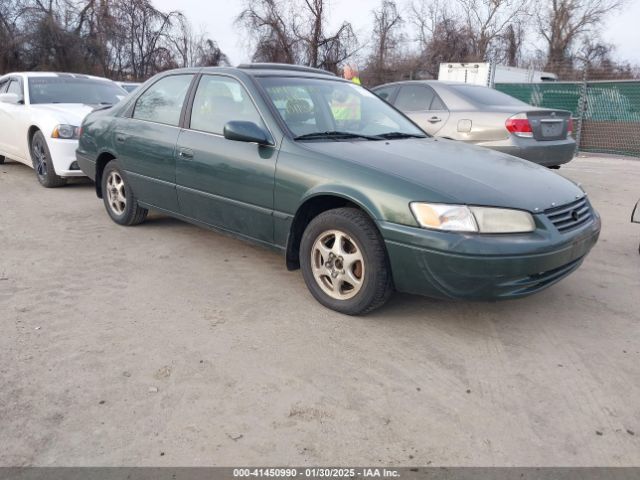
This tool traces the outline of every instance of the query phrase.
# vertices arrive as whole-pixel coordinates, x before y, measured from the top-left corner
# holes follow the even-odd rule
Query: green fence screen
[[[636,156],[640,156],[640,81],[608,81],[604,82],[556,82],[529,84],[496,84],[495,88],[534,106],[570,110],[577,121],[575,135],[579,143],[579,149],[583,151],[600,152]]]

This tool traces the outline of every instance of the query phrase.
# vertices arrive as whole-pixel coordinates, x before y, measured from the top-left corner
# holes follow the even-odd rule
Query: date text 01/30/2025
[[[233,470],[233,478],[249,477],[258,478],[360,478],[397,478],[400,476],[399,471],[395,469],[379,468],[314,468],[310,467],[305,469],[287,468],[237,468]]]

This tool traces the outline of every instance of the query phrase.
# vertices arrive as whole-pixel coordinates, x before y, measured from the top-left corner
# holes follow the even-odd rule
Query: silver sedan
[[[388,84],[373,88],[372,91],[407,115],[425,131],[431,135],[471,143],[523,158],[541,165],[556,168],[572,159],[576,149],[576,141],[572,138],[573,122],[569,111],[534,107],[496,90],[481,86],[452,82],[433,81],[411,81]]]

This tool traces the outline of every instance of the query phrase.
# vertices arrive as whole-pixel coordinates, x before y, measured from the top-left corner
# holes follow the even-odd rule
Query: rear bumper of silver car
[[[546,141],[539,141],[534,139],[511,137],[509,139],[501,141],[491,142],[481,142],[476,145],[496,150],[511,155],[525,159],[544,166],[557,166],[567,163],[573,159],[576,149],[576,143],[574,139],[570,137],[564,140]]]

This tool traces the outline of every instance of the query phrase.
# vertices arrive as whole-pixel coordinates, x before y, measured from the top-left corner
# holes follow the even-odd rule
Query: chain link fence
[[[611,81],[582,81],[515,84],[511,83],[496,83],[495,88],[534,106],[570,110],[574,116],[575,136],[580,151],[608,153],[640,157],[640,80],[613,80]]]

